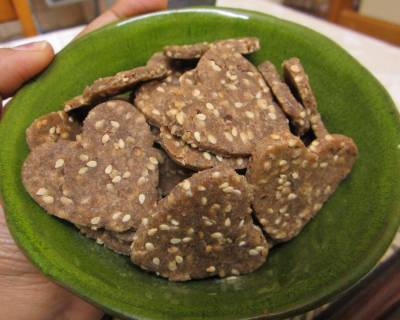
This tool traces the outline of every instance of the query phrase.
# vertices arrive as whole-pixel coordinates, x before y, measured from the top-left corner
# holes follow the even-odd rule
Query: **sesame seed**
[[[279,166],[285,166],[287,163],[287,161],[285,160],[280,160],[279,162]]]
[[[203,152],[202,154],[205,159],[210,161],[212,159],[210,154],[207,152]]]
[[[244,223],[244,219],[242,219],[239,224],[239,228],[243,227]]]
[[[109,191],[114,191],[115,190],[114,186],[110,183],[107,183],[106,185],[106,189]]]
[[[104,145],[106,143],[110,140],[110,136],[108,134],[104,134],[102,137],[101,141]]]
[[[200,120],[205,121],[207,117],[206,116],[205,114],[200,113],[196,115],[196,118]]]
[[[112,127],[116,129],[118,129],[120,126],[119,122],[115,121],[110,121]]]
[[[159,163],[157,159],[154,157],[149,157],[150,162],[154,164],[155,165],[157,165]]]
[[[159,227],[160,230],[166,231],[170,230],[170,227],[166,224],[161,224]]]
[[[217,139],[212,135],[210,133],[207,137],[208,141],[213,144],[216,144],[217,143]]]
[[[193,96],[197,97],[198,96],[201,94],[200,90],[196,89],[195,88],[192,92]]]
[[[221,175],[222,174],[218,171],[212,173],[212,178],[219,178]]]
[[[145,198],[146,198],[144,194],[140,194],[138,197],[139,203],[142,204],[145,202]]]
[[[37,192],[36,191],[36,195],[37,195],[41,196],[46,195],[48,194],[48,190],[45,188],[39,188]]]
[[[119,218],[122,214],[122,212],[118,211],[112,214],[112,219],[115,220]]]
[[[227,187],[222,189],[223,192],[226,193],[233,193],[235,189],[231,186],[229,186]]]
[[[224,161],[223,160],[223,157],[219,155],[216,155],[216,159],[220,162]]]
[[[92,218],[90,222],[92,223],[90,224],[98,224],[100,222],[101,218],[102,217],[97,216],[97,217]]]
[[[55,168],[57,168],[55,169],[60,168],[64,166],[64,159],[58,159],[55,163]]]
[[[47,195],[44,195],[43,194],[42,199],[46,204],[50,204],[54,203],[54,198],[51,196]]]
[[[183,261],[183,257],[178,255],[175,257],[175,261],[179,264],[181,264]]]
[[[243,103],[239,102],[235,102],[234,105],[236,108],[240,108],[243,107]]]
[[[200,191],[206,191],[206,188],[205,187],[200,185],[201,186],[199,186],[196,188]]]
[[[181,125],[183,125],[185,118],[185,112],[184,114],[181,110],[180,112],[176,114],[176,118],[177,122]]]
[[[253,119],[254,117],[254,113],[250,111],[246,111],[245,113],[246,117],[250,118],[248,119]]]
[[[107,175],[111,174],[113,168],[111,164],[109,165],[105,168],[105,174],[109,174]]]
[[[155,248],[155,247],[151,242],[147,242],[146,244],[145,242],[145,249],[149,251],[154,250]]]
[[[238,242],[240,243],[237,245],[241,247],[246,245],[246,241],[242,241],[240,242]]]
[[[320,167],[323,168],[327,167],[328,165],[328,163],[326,162],[322,162],[321,164],[320,162]]]
[[[56,130],[56,128],[55,127],[51,127],[49,130],[50,135],[51,134],[55,134]]]
[[[87,167],[83,167],[79,169],[78,173],[81,175],[85,174],[88,170],[88,168]]]
[[[118,183],[122,180],[121,176],[116,176],[112,179],[112,183]]]
[[[225,188],[229,186],[229,183],[227,182],[225,182],[219,185],[220,190],[221,189]]]
[[[89,160],[89,157],[85,154],[80,154],[79,158],[81,161],[85,161]]]
[[[230,204],[226,205],[226,206],[223,211],[224,212],[226,213],[231,212],[232,208],[232,206],[233,205]]]
[[[139,186],[140,185],[141,185],[145,183],[146,182],[146,178],[142,176],[142,177],[139,178],[137,182]]]
[[[171,238],[170,241],[171,244],[179,244],[181,241],[181,239],[177,238]]]
[[[127,214],[123,216],[122,221],[123,222],[127,222],[131,219],[131,215]]]
[[[201,200],[202,205],[206,205],[208,201],[209,200],[205,197],[202,197]]]
[[[216,233],[211,234],[211,237],[215,239],[219,239],[223,238],[223,234],[219,232],[214,232]]]
[[[156,109],[154,109],[153,108],[152,113],[156,115],[161,115],[160,111]]]
[[[184,237],[182,240],[182,242],[186,243],[191,241],[193,239],[190,237]]]
[[[238,129],[237,131],[236,127],[233,127],[231,131],[233,136],[236,137],[238,134]]]
[[[285,206],[279,209],[279,212],[282,214],[287,212],[288,206],[288,205]]]
[[[194,137],[196,141],[200,142],[201,140],[201,136],[200,132],[196,131],[194,133]]]
[[[231,222],[230,218],[227,218],[224,223],[226,227],[227,225],[227,227],[231,226]]]
[[[61,203],[65,205],[69,205],[73,204],[73,200],[67,197],[63,196],[60,199]]]
[[[92,161],[87,162],[86,165],[87,167],[94,168],[97,166],[97,161],[92,160]]]
[[[158,266],[159,264],[160,266],[160,259],[158,257],[154,257],[152,260],[153,264]]]
[[[210,273],[217,271],[216,270],[215,266],[208,266],[210,267],[206,268],[206,271]]]
[[[128,171],[124,172],[124,173],[122,177],[125,178],[129,178],[131,175],[132,174]]]
[[[119,139],[118,142],[118,147],[121,149],[125,148],[125,141],[124,143],[123,139]]]
[[[179,185],[185,190],[189,190],[191,188],[191,184],[189,180],[185,180]]]
[[[179,224],[179,222],[177,220],[173,219],[171,219],[171,224],[172,224],[176,226],[180,225]]]
[[[171,261],[170,263],[169,261],[168,268],[170,271],[175,271],[177,268],[176,263],[175,261]]]
[[[248,255],[255,256],[259,254],[258,250],[254,249],[251,249],[247,252],[250,254]]]
[[[159,86],[155,89],[160,92],[165,92],[165,89],[163,87]]]
[[[288,200],[293,200],[297,198],[297,195],[293,193],[290,193],[288,196]]]

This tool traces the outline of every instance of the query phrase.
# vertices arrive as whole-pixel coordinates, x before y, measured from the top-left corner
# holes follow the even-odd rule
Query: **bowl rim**
[[[126,314],[122,311],[108,305],[108,302],[100,304],[97,299],[87,295],[82,285],[70,280],[66,275],[66,271],[56,264],[52,264],[51,260],[40,252],[35,250],[35,246],[24,235],[18,221],[13,219],[12,204],[3,198],[5,187],[3,176],[6,168],[2,160],[0,151],[0,202],[5,214],[8,227],[18,246],[35,266],[47,277],[73,293],[85,299],[91,303],[112,314],[117,314],[129,317],[148,318],[150,314],[140,307],[135,308],[137,314]],[[293,303],[290,309],[282,312],[262,314],[249,318],[250,319],[279,318],[295,315],[311,310],[328,302],[335,296],[348,290],[362,281],[366,274],[374,267],[390,244],[396,233],[400,224],[400,198],[396,204],[391,217],[391,224],[387,227],[383,236],[375,251],[367,256],[361,263],[344,277],[312,296],[308,296],[308,302]],[[111,23],[80,38],[70,43],[56,55],[64,54],[77,43],[102,33],[103,31],[127,24],[155,17],[174,14],[190,13],[194,14],[198,13],[217,14],[243,19],[254,18],[272,18],[276,20],[314,34],[340,48],[350,58],[375,80],[377,85],[388,100],[387,110],[391,112],[400,128],[400,114],[391,97],[382,85],[370,71],[363,66],[336,42],[318,32],[307,27],[272,15],[250,10],[225,7],[198,6],[189,8],[168,10],[146,14]],[[5,113],[0,124],[0,137],[6,129],[6,120],[10,111]],[[12,106],[14,99],[19,97],[17,93],[8,106]]]

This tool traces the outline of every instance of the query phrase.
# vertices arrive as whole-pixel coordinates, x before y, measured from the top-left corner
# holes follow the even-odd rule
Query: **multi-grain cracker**
[[[317,109],[317,102],[314,95],[310,85],[308,76],[305,72],[303,66],[298,58],[291,58],[291,59],[284,61],[282,65],[284,72],[284,76],[286,81],[289,85],[295,92],[300,99],[305,109],[310,120],[311,126],[314,132],[317,137],[322,137],[329,133],[328,132],[323,124],[320,114]]]
[[[245,178],[236,174],[232,169],[222,167],[203,171],[182,182],[174,188],[168,196],[162,199],[146,225],[141,225],[136,233],[131,256],[132,261],[144,269],[155,272],[160,275],[174,281],[184,281],[215,276],[225,277],[231,275],[235,276],[254,271],[265,262],[268,250],[268,246],[261,230],[252,223],[250,203],[252,196],[251,188],[247,183]]]
[[[32,197],[49,213],[79,225],[105,229],[120,232],[137,227],[155,205],[158,198],[157,186],[158,182],[158,151],[152,148],[153,138],[143,116],[129,103],[122,101],[110,101],[99,105],[90,112],[84,123],[82,134],[76,142],[59,141],[58,143],[44,144],[34,149],[30,154],[24,164],[22,174],[24,185]]]
[[[247,167],[248,161],[248,157],[241,157],[227,158],[220,155],[216,155],[210,152],[200,150],[189,145],[179,138],[170,134],[169,130],[165,127],[161,127],[160,142],[164,149],[173,160],[182,166],[198,171],[214,167],[220,165],[225,165],[237,169],[243,169]]]
[[[292,122],[297,134],[301,136],[308,131],[309,127],[309,123],[306,112],[302,105],[296,100],[286,83],[281,80],[279,75],[274,65],[270,61],[266,61],[259,65],[258,68],[279,104],[282,109]]]
[[[181,86],[182,92],[185,97],[185,105],[179,110],[172,109],[171,123],[168,125],[173,135],[181,136],[184,141],[190,144],[195,144],[201,149],[222,155],[233,156],[245,156],[250,154],[256,142],[268,134],[283,131],[288,131],[288,120],[280,109],[274,103],[271,94],[262,77],[254,66],[246,59],[238,53],[234,53],[223,47],[217,47],[207,51],[200,60],[195,70],[187,72],[181,77]]]
[[[139,67],[129,70],[120,72],[113,76],[106,77],[97,79],[89,86],[84,89],[83,94],[72,99],[66,102],[63,110],[67,112],[83,106],[89,106],[113,96],[126,92],[135,87],[138,83],[164,77],[168,72],[168,70],[164,64],[149,63],[148,65]]]
[[[76,122],[73,118],[69,117],[66,112],[61,111],[56,112],[52,112],[41,117],[36,119],[26,131],[26,140],[28,145],[31,150],[36,147],[44,143],[49,142],[56,142],[60,139],[69,140],[75,140],[76,135],[81,132],[81,128],[80,124]]]
[[[243,38],[229,39],[217,41],[211,43],[205,42],[193,44],[185,45],[179,45],[165,46],[164,51],[165,55],[171,58],[176,59],[197,59],[201,57],[208,50],[215,47],[219,46],[228,48],[235,52],[242,54],[249,54],[259,50],[260,46],[259,39],[254,37],[245,37]]]
[[[257,146],[251,158],[246,176],[249,182],[255,186],[255,198],[253,206],[257,218],[268,235],[275,241],[287,241],[296,236],[307,223],[321,208],[323,204],[335,190],[340,182],[348,175],[356,159],[357,149],[353,142],[350,138],[339,135],[327,135],[323,138],[315,140],[307,149],[299,138],[289,134],[279,135],[274,134],[261,141]]]

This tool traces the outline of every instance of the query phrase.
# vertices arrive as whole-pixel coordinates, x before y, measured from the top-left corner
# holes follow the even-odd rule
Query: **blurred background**
[[[0,0],[0,43],[21,38],[86,24],[113,4],[114,0]],[[290,7],[331,22],[369,35],[399,46],[400,42],[400,0],[263,0],[267,2],[272,2],[284,6]],[[191,0],[169,0],[169,7],[174,8],[195,5],[213,5],[216,1],[210,0],[199,1]]]

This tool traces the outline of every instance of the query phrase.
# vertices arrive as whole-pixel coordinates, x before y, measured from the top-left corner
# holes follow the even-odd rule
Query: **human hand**
[[[33,320],[88,320],[101,319],[103,312],[44,277],[25,257],[16,245],[9,232],[6,224],[3,210],[0,205],[0,302],[1,318],[12,320],[28,319]],[[6,98],[11,96],[27,81],[47,67],[54,57],[53,49],[48,42],[38,42],[8,49],[0,49],[0,116],[1,114],[1,97]],[[163,9],[167,7],[167,0],[118,0],[112,8],[97,18],[80,33],[78,37],[113,21],[122,18]]]

